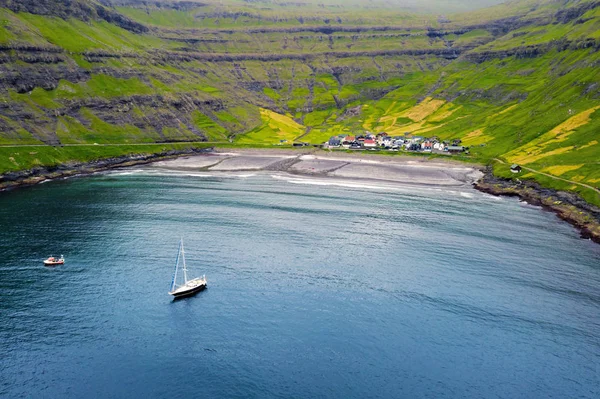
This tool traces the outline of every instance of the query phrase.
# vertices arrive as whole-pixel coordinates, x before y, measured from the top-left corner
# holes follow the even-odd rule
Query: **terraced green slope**
[[[16,170],[49,163],[33,152],[9,146],[123,144],[123,151],[131,152],[131,144],[158,143],[223,142],[267,146],[297,139],[319,144],[335,133],[383,130],[391,134],[411,133],[448,139],[459,138],[471,148],[469,161],[488,162],[496,158],[508,163],[517,162],[539,173],[526,171],[528,176],[551,186],[579,191],[589,202],[600,203],[600,196],[591,188],[600,185],[599,148],[600,106],[600,9],[598,1],[522,0],[459,14],[470,2],[456,0],[436,9],[436,2],[405,1],[360,3],[337,0],[289,2],[204,1],[200,2],[117,0],[78,0],[63,8],[61,0],[0,0],[0,146],[0,170]],[[496,162],[497,174],[507,174],[507,165]],[[479,5],[498,3],[492,0]]]

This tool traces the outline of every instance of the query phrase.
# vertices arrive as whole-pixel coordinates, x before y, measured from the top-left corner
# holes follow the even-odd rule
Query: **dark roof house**
[[[328,144],[331,146],[340,146],[341,144],[341,139],[339,137],[335,137],[335,136],[330,138]]]

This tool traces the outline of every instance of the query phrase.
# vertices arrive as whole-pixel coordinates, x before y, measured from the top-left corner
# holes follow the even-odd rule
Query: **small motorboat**
[[[43,262],[45,266],[50,266],[63,265],[65,262],[64,256],[62,254],[60,258],[56,258],[52,256],[51,256]]]

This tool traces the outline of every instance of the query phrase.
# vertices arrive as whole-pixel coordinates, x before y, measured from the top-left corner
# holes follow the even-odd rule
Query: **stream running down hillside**
[[[352,181],[339,177],[309,177],[274,171],[176,171],[152,166],[51,182],[0,194],[0,304],[1,397],[97,397],[184,398],[192,392],[205,397],[254,398],[288,397],[407,398],[425,397],[448,398],[481,397],[532,398],[563,397],[594,398],[599,397],[600,331],[600,247],[580,238],[576,230],[547,212],[514,199],[493,197],[463,185],[414,185],[380,181]],[[180,237],[186,242],[186,260],[193,274],[206,274],[209,288],[195,297],[173,303],[168,293]],[[65,266],[44,268],[41,261],[49,255],[65,254]]]

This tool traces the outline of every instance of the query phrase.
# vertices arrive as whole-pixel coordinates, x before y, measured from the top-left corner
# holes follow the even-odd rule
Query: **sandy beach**
[[[304,152],[280,150],[244,150],[226,151],[222,150],[206,154],[196,155],[154,163],[153,167],[167,170],[196,171],[219,173],[226,172],[261,171],[276,171],[298,175],[327,177],[354,180],[377,180],[404,184],[450,186],[470,185],[478,180],[483,174],[478,168],[455,162],[400,156],[386,156],[363,154],[331,153],[320,151],[308,151]]]

